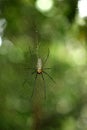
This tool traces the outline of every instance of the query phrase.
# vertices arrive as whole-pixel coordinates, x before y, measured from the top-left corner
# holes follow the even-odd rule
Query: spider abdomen
[[[40,74],[42,73],[42,62],[41,58],[38,58],[37,63],[37,73]]]

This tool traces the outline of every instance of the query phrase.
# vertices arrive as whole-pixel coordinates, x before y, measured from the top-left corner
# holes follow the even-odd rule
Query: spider
[[[48,54],[44,62],[43,63],[41,57],[38,57],[37,59],[37,63],[35,68],[29,68],[29,67],[26,69],[30,69],[35,70],[31,73],[33,74],[37,74],[35,75],[35,79],[34,79],[36,83],[37,77],[39,75],[41,75],[42,79],[44,83],[44,94],[46,99],[46,91],[45,80],[43,74],[47,75],[54,83],[56,83],[52,77],[44,70],[48,69],[52,69],[50,68],[44,68],[44,66],[48,59],[49,55],[49,51],[48,50]],[[35,86],[34,86],[32,91],[31,98],[32,98],[35,90]],[[26,82],[25,80],[24,84]]]

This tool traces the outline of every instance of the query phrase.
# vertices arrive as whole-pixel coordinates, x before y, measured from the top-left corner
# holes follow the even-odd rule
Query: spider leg
[[[25,69],[31,69],[31,70],[36,68],[33,68],[25,67]]]
[[[35,90],[35,86],[33,86],[32,95],[31,93],[31,98],[32,98]],[[35,84],[36,84],[37,74],[36,72],[35,80]],[[34,72],[35,74],[35,71]]]
[[[33,59],[32,54],[32,53],[30,48],[29,46],[30,55]]]
[[[31,73],[34,74],[36,71],[35,70]]]
[[[27,81],[28,83],[28,79],[26,78],[23,83],[23,87]]]
[[[56,82],[54,80],[47,72],[43,71],[43,73],[45,73],[55,84]]]
[[[49,54],[50,52],[48,48],[48,53],[46,58],[43,64],[44,66],[47,61],[49,56]]]
[[[46,69],[52,69],[50,68],[43,68]]]
[[[27,81],[28,83],[28,78],[26,78],[23,83],[23,87]],[[31,73],[34,74],[36,71],[35,70]]]
[[[44,77],[42,72],[41,76],[42,74],[42,78],[44,82],[44,96],[46,100],[46,89]]]
[[[32,52],[29,46],[30,55],[32,59],[31,61],[33,66],[34,61],[35,62],[33,57]],[[34,69],[34,65],[32,68]]]

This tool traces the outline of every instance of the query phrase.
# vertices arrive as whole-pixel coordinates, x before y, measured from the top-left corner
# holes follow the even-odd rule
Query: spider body
[[[49,56],[49,52],[48,50],[48,54],[45,60],[44,61],[43,63],[42,60],[39,56],[37,59],[36,68],[35,67],[33,68],[27,68],[35,71],[32,72],[32,74],[35,74],[35,83],[36,85],[36,80],[38,75],[42,75],[41,76],[43,80],[44,89],[45,99],[46,97],[46,89],[45,84],[44,75],[47,75],[55,84],[55,81],[53,79],[45,70],[50,69],[52,68],[44,68],[44,66]],[[35,87],[34,85],[31,97],[33,96],[35,88]],[[26,81],[25,79],[25,81],[24,84]],[[30,50],[30,52],[31,52],[31,51]]]
[[[37,60],[37,67],[36,65],[37,69],[37,74],[42,74],[43,71],[42,66],[42,60],[43,59],[39,58]]]

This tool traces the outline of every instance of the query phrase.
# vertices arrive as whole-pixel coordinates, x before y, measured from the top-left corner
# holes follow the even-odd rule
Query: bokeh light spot
[[[87,0],[79,0],[78,2],[78,6],[79,16],[82,18],[87,17]]]
[[[2,39],[0,35],[0,47],[2,44]]]
[[[37,0],[36,3],[36,8],[42,12],[44,12],[48,11],[52,8],[53,4],[53,0]]]

